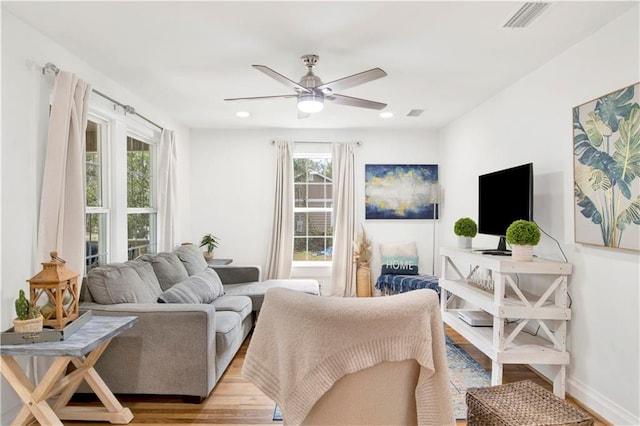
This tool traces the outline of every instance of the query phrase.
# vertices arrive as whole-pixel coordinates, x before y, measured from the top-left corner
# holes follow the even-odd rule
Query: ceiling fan
[[[299,112],[298,118],[304,118],[323,109],[325,100],[343,105],[380,110],[386,107],[387,104],[338,94],[335,91],[353,87],[385,76],[386,72],[380,68],[376,68],[326,83],[322,83],[321,79],[312,72],[319,59],[318,55],[308,54],[301,57],[302,62],[307,68],[307,73],[301,78],[299,83],[292,80],[264,65],[251,65],[256,69],[262,72],[295,91],[297,94],[236,98],[228,98],[223,100],[227,101],[271,99],[278,98],[297,98],[297,104]]]

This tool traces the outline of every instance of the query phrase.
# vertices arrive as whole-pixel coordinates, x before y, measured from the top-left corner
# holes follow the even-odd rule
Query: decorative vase
[[[205,252],[204,253],[204,258],[207,260],[211,260],[215,257],[214,256],[213,252],[209,252],[207,251]]]
[[[41,315],[35,318],[25,320],[13,319],[14,331],[17,333],[26,333],[41,332],[43,328],[43,318]]]
[[[356,293],[357,297],[371,297],[371,272],[369,266],[362,266],[358,265],[356,272]]]
[[[458,236],[458,248],[465,249],[470,249],[472,246],[472,237]]]
[[[533,246],[529,245],[512,245],[512,259],[516,261],[527,262],[531,262],[533,257]]]

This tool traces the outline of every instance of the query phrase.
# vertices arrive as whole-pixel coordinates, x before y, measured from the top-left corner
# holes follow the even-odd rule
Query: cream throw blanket
[[[267,291],[244,363],[242,373],[268,396],[280,405],[285,422],[289,424],[300,424],[314,405],[332,385],[345,375],[371,367],[381,362],[414,359],[420,364],[420,373],[415,391],[418,425],[444,425],[455,424],[447,365],[444,332],[436,293],[431,290],[423,289],[391,296],[368,298],[339,298],[315,296],[283,288],[272,288]]]

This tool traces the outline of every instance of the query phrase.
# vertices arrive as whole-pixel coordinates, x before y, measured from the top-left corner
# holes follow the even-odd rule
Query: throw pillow
[[[185,244],[177,247],[175,251],[177,255],[182,262],[187,271],[188,275],[190,276],[209,268],[202,252],[199,247],[193,244]]]
[[[134,260],[124,263],[107,265],[91,269],[87,275],[87,285],[94,300],[100,304],[135,303],[155,303],[162,290],[152,267],[150,263],[138,260]]]
[[[217,298],[224,294],[224,289],[222,283],[217,274],[212,268],[190,276],[186,280],[174,285],[170,288],[159,295],[157,299],[158,303],[211,303]]]
[[[380,255],[382,257],[396,256],[409,257],[413,257],[417,256],[417,249],[415,241],[409,242],[394,243],[382,244],[379,245]]]
[[[166,253],[153,254],[146,254],[138,258],[143,261],[149,262],[152,266],[161,287],[163,291],[168,289],[172,286],[187,279],[189,276],[185,267],[176,253]]]
[[[382,274],[405,275],[418,275],[418,256],[384,256],[382,262]]]

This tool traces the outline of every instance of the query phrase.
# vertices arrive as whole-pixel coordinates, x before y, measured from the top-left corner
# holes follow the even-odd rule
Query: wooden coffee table
[[[76,332],[64,341],[0,346],[0,370],[16,392],[24,404],[12,424],[26,425],[33,422],[34,418],[42,425],[62,425],[61,420],[78,420],[107,421],[114,424],[128,424],[133,418],[131,411],[121,405],[93,367],[107,347],[113,337],[132,327],[137,321],[137,317],[133,316],[120,317],[94,316]],[[14,357],[18,356],[38,356],[55,358],[48,370],[37,385],[33,384]],[[67,406],[69,401],[84,379],[102,402],[105,407],[91,407]],[[67,366],[72,362],[76,369],[67,375]],[[46,399],[59,395],[50,406]]]

